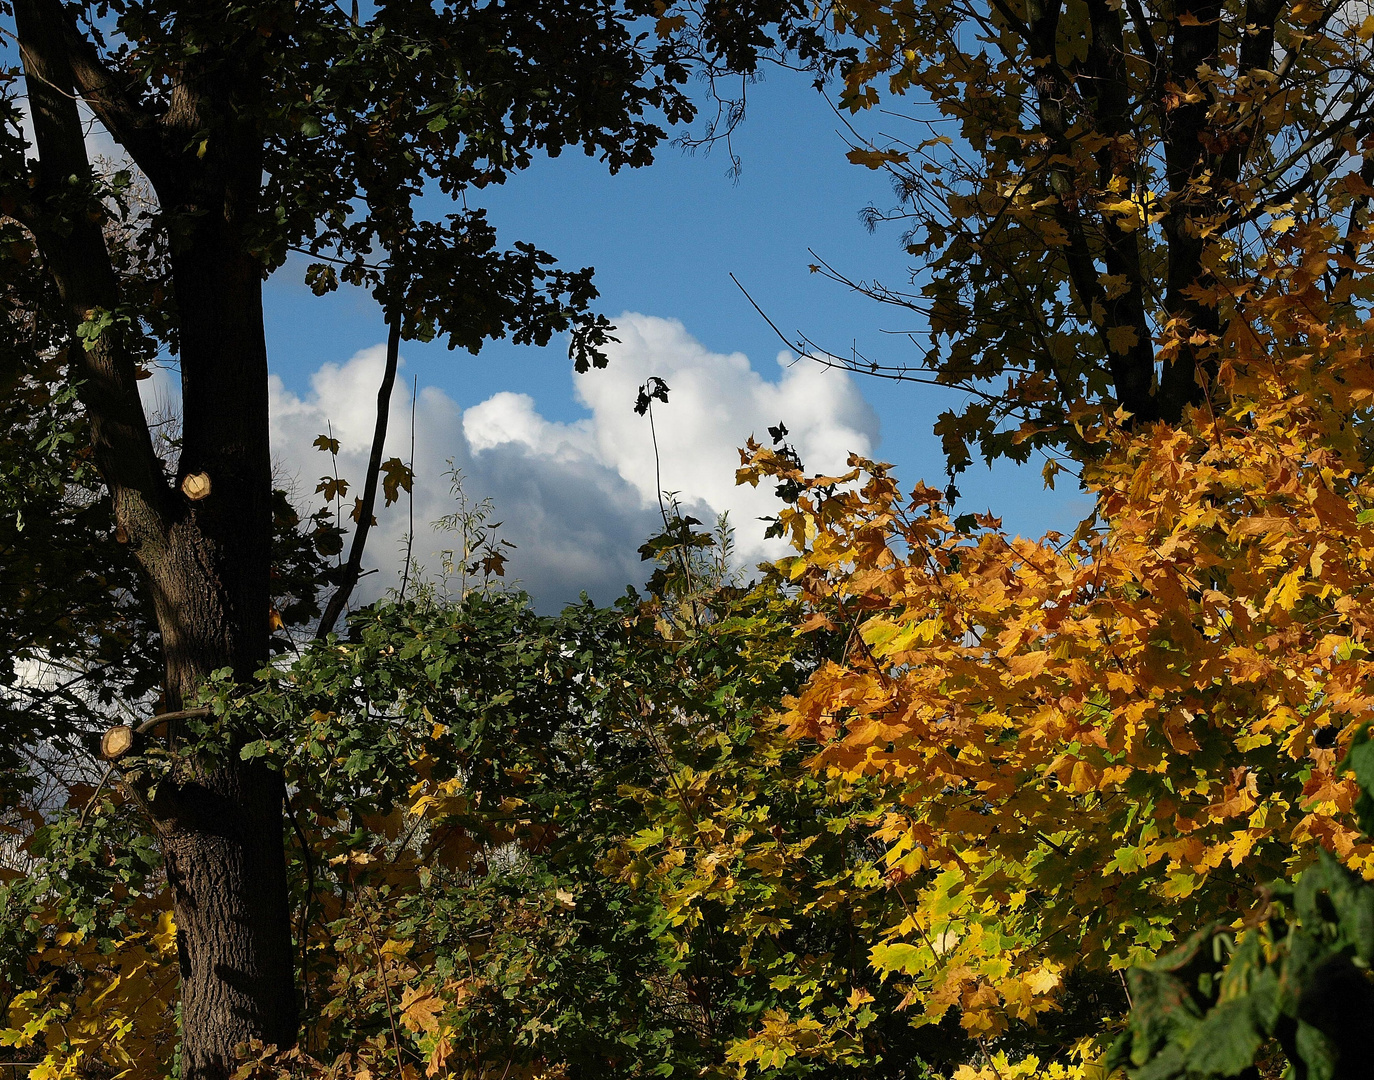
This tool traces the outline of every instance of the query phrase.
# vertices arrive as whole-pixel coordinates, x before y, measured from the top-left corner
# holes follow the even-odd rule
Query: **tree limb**
[[[402,316],[398,303],[391,314],[384,373],[377,397],[377,416],[365,484],[348,561],[345,567],[343,579],[328,602],[315,634],[317,641],[326,638],[334,627],[360,577],[363,554],[372,522],[383,450],[388,426],[390,404],[398,363]]]
[[[1120,403],[1135,415],[1147,419],[1153,415],[1154,346],[1151,338],[1140,259],[1139,233],[1123,229],[1112,215],[1099,211],[1104,248],[1102,257],[1108,275],[1126,280],[1124,290],[1099,290],[1105,318],[1100,329]],[[1091,33],[1087,62],[1085,89],[1093,95],[1098,133],[1112,140],[1095,154],[1098,165],[1097,187],[1102,191],[1112,190],[1112,183],[1122,176],[1134,187],[1134,178],[1124,171],[1118,157],[1120,144],[1130,127],[1131,98],[1125,62],[1124,34],[1120,13],[1106,0],[1087,0]],[[1110,330],[1128,329],[1134,332],[1134,342],[1114,340]]]
[[[1031,34],[1030,30],[1025,23],[1009,6],[1004,0],[991,0],[991,4],[1007,22],[1010,28],[1025,40],[1029,41]]]
[[[120,307],[118,283],[102,234],[103,207],[96,195],[64,42],[64,13],[50,0],[15,0],[14,13],[38,153],[37,211],[31,226],[75,329],[105,311],[112,319],[97,335],[73,340],[68,352],[74,376],[89,417],[95,461],[112,494],[116,519],[140,543],[162,535],[162,506],[168,492],[143,411],[134,361],[124,348],[116,314]]]
[[[1028,0],[1032,55],[1046,60],[1034,85],[1041,128],[1050,141],[1050,183],[1056,197],[1054,217],[1069,239],[1063,252],[1073,293],[1101,341],[1120,405],[1140,420],[1154,420],[1157,411],[1152,395],[1153,355],[1139,282],[1137,241],[1106,223],[1110,248],[1107,269],[1137,282],[1123,295],[1109,299],[1099,277],[1099,269],[1083,223],[1064,106],[1074,88],[1054,57],[1061,0],[1042,5],[1041,0]],[[1090,88],[1105,115],[1108,129],[1126,121],[1119,17],[1104,4],[1098,4],[1093,16],[1094,44],[1090,49]],[[1135,331],[1135,342],[1125,350],[1114,348],[1112,330],[1125,326]]]
[[[1360,217],[1368,212],[1371,201],[1369,194],[1360,194],[1353,200],[1350,208],[1343,253],[1349,261],[1348,265],[1340,268],[1337,275],[1337,282],[1352,276],[1358,253],[1356,235],[1361,231]],[[1359,174],[1360,179],[1368,186],[1374,186],[1374,155],[1364,158]]]
[[[157,117],[132,95],[117,73],[107,66],[95,45],[83,34],[58,0],[31,0],[34,7],[42,9],[42,17],[61,32],[61,42],[75,87],[97,117],[119,144],[124,147],[156,187],[166,176],[169,159],[163,146]]]
[[[1195,288],[1209,278],[1203,261],[1207,243],[1196,223],[1217,213],[1215,194],[1199,188],[1199,180],[1209,167],[1210,155],[1202,140],[1216,96],[1214,89],[1197,75],[1204,65],[1215,67],[1220,43],[1221,0],[1184,0],[1170,22],[1173,38],[1169,78],[1184,88],[1197,92],[1160,112],[1169,195],[1168,210],[1162,223],[1167,249],[1165,308],[1171,318],[1179,319],[1211,341],[1221,328],[1218,309],[1196,299]],[[1162,417],[1176,422],[1187,405],[1200,403],[1208,369],[1217,362],[1206,344],[1194,345],[1191,334],[1186,334],[1174,360],[1164,363],[1158,395]]]
[[[1275,31],[1279,17],[1284,9],[1287,0],[1248,0],[1238,62],[1239,73],[1245,77],[1253,70],[1272,71],[1275,65],[1274,50]],[[1221,154],[1219,174],[1232,182],[1236,181],[1251,146],[1257,143],[1263,121],[1263,108],[1256,104],[1251,110],[1248,139],[1234,138],[1234,143]],[[1260,86],[1256,93],[1265,100],[1272,91]]]
[[[1248,211],[1231,216],[1225,222],[1222,228],[1229,230],[1257,219],[1266,211],[1266,207],[1283,203],[1309,188],[1334,167],[1346,156],[1346,151],[1337,143],[1299,177],[1283,189],[1265,198]],[[1374,117],[1370,118],[1347,133],[1353,138],[1364,138],[1374,132]],[[1277,178],[1272,170],[1264,179]]]
[[[1159,70],[1159,51],[1145,13],[1139,0],[1127,0],[1127,5],[1140,45],[1142,54],[1150,68],[1153,76]],[[1155,77],[1152,82],[1158,81]]]

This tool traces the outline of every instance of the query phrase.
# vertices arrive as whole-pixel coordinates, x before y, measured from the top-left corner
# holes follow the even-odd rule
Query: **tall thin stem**
[[[323,639],[331,632],[344,609],[361,574],[361,565],[367,538],[372,524],[383,450],[387,431],[392,393],[398,364],[402,317],[398,305],[390,314],[385,367],[377,398],[377,415],[363,495],[357,511],[357,521],[349,556],[340,584],[329,600],[316,631],[316,639]]]
[[[414,486],[413,481],[409,491],[408,508],[409,515],[405,561],[401,589],[401,598],[404,600],[409,578],[414,534]],[[414,476],[415,446],[415,425],[416,403],[418,392],[418,376],[414,376],[413,380],[410,431],[410,453],[408,466]]]

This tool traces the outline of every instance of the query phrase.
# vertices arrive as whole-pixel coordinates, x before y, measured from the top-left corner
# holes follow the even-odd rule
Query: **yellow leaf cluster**
[[[29,1074],[32,1080],[59,1080],[77,1076],[158,1077],[167,1075],[176,1042],[175,1009],[179,989],[175,929],[171,914],[145,899],[129,912],[129,929],[111,952],[104,952],[81,931],[61,930],[29,961],[42,976],[37,986],[12,997],[0,1031],[0,1046],[28,1052],[38,1063]]]
[[[964,1065],[955,1070],[953,1080],[1107,1080],[1110,1074],[1108,1069],[1096,1058],[1089,1056],[1067,1065],[1060,1062],[1042,1062],[1039,1057],[1032,1055],[1015,1062],[1009,1061],[1006,1055],[999,1052],[988,1057],[986,1063],[979,1065]]]

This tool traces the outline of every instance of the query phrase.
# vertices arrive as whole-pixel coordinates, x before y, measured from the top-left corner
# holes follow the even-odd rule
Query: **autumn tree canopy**
[[[13,398],[5,420],[36,443],[0,453],[8,506],[46,516],[30,536],[7,524],[0,540],[35,566],[30,537],[61,539],[44,558],[73,567],[108,494],[109,573],[76,575],[66,622],[91,661],[127,641],[158,642],[163,708],[179,715],[123,754],[110,779],[25,817],[0,900],[8,1046],[42,1051],[44,1076],[174,1065],[190,1077],[255,1076],[797,1076],[1103,1077],[1105,1048],[1129,1004],[1123,972],[1200,930],[1247,936],[1289,892],[1255,890],[1316,863],[1330,883],[1374,871],[1344,755],[1374,704],[1369,611],[1374,342],[1367,260],[1374,179],[1373,18],[1355,4],[1126,0],[840,3],[816,13],[793,5],[385,4],[363,18],[329,5],[233,7],[17,0],[13,9],[38,157],[23,144],[12,75],[0,174]],[[968,403],[940,418],[948,468],[1042,450],[1094,500],[1090,517],[1038,541],[1013,536],[925,483],[906,494],[885,464],[855,458],[845,476],[810,476],[784,439],[745,449],[740,482],[776,484],[786,504],[774,527],[795,549],[747,588],[704,554],[716,543],[677,518],[644,550],[661,564],[649,595],[544,621],[514,595],[408,596],[363,613],[350,630],[269,666],[274,554],[260,281],[301,250],[314,288],[371,287],[399,336],[542,341],[566,331],[576,364],[594,364],[605,332],[590,280],[523,242],[505,251],[473,204],[440,220],[415,214],[423,188],[471,196],[542,154],[580,147],[616,168],[648,163],[667,123],[689,116],[688,70],[748,72],[774,46],[844,75],[840,104],[855,113],[896,100],[921,128],[918,138],[855,137],[852,160],[893,174],[914,259],[913,286],[866,289],[919,317],[919,359],[848,367],[965,388]],[[171,354],[181,366],[186,410],[177,452],[155,446],[135,388],[141,366]],[[78,98],[103,122],[152,186],[151,203],[86,161]],[[0,573],[0,611],[34,653],[61,651],[15,579]],[[154,680],[148,663],[113,667],[103,693],[143,693]],[[279,522],[278,543],[306,566],[294,521]],[[1244,1053],[1204,1075],[1244,1072]]]
[[[1073,466],[1095,509],[1074,531],[1034,541],[1009,535],[991,515],[951,515],[945,493],[922,484],[905,497],[886,465],[855,459],[848,475],[808,477],[788,450],[752,446],[740,475],[747,482],[779,481],[793,504],[779,522],[800,554],[779,564],[814,608],[804,628],[848,634],[844,661],[822,665],[785,709],[793,733],[819,747],[812,764],[840,784],[878,781],[888,792],[873,822],[893,889],[907,894],[904,918],[874,938],[873,966],[907,987],[906,1007],[935,1023],[954,1013],[968,1032],[991,1043],[979,1075],[1033,1075],[1047,1060],[998,1056],[995,1040],[1021,1023],[1057,1012],[1074,973],[1123,971],[1218,923],[1231,934],[1271,918],[1272,881],[1293,877],[1324,849],[1357,874],[1374,875],[1370,840],[1355,812],[1361,790],[1341,762],[1374,709],[1366,595],[1374,521],[1369,480],[1374,399],[1374,325],[1362,303],[1361,257],[1370,235],[1312,203],[1279,226],[1228,285],[1227,319],[1206,341],[1213,359],[1206,394],[1174,423],[1152,422],[1079,402],[1073,435],[1090,449]],[[1249,1050],[1194,1069],[1174,1058],[1139,1056],[1140,1076],[1240,1075],[1274,1029],[1258,1022]],[[1102,1042],[1087,1041],[1053,1067],[1095,1076]],[[1318,1053],[1309,1042],[1300,1053],[1337,1066],[1336,1043]]]
[[[859,61],[848,69],[840,104],[856,114],[852,161],[891,173],[898,203],[869,210],[870,220],[899,222],[914,262],[913,284],[860,282],[858,270],[822,268],[892,306],[919,352],[908,360],[896,351],[854,369],[919,377],[974,391],[965,405],[944,415],[938,429],[953,469],[967,466],[973,453],[1024,460],[1036,446],[1085,449],[1076,425],[1084,408],[1127,411],[1137,422],[1180,421],[1186,407],[1214,399],[1226,343],[1282,237],[1301,220],[1322,220],[1332,228],[1326,273],[1335,320],[1360,320],[1371,298],[1362,268],[1374,182],[1374,27],[1367,4],[1106,0],[992,1],[988,3],[840,3],[836,22],[864,42]],[[864,112],[880,103],[887,112],[880,122]]]

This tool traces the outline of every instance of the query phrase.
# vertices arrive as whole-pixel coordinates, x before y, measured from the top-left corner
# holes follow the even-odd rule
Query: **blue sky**
[[[539,162],[500,189],[477,193],[505,243],[532,241],[572,267],[595,266],[601,310],[614,319],[625,311],[680,322],[687,335],[715,354],[743,353],[764,381],[778,381],[780,341],[729,278],[733,272],[785,333],[800,332],[838,352],[855,346],[868,357],[907,360],[915,347],[883,330],[919,329],[919,324],[808,271],[811,250],[852,277],[904,284],[911,275],[895,226],[869,233],[859,215],[869,203],[887,207],[894,199],[883,175],[846,162],[839,118],[804,76],[776,70],[750,88],[748,114],[733,141],[744,170],[732,179],[724,148],[692,154],[665,146],[654,166],[610,176],[598,162],[575,152]],[[475,357],[434,344],[406,343],[405,375],[449,398],[453,415],[500,395],[526,395],[523,414],[559,425],[589,424],[588,390],[576,391],[562,341],[541,350],[496,341]],[[381,313],[366,296],[352,289],[318,300],[300,284],[300,264],[279,271],[266,288],[271,367],[291,394],[309,396],[312,374],[383,341]],[[958,397],[935,387],[857,379],[855,384],[877,418],[870,451],[895,464],[904,486],[921,479],[942,484],[942,460],[931,427],[937,413]],[[1044,491],[1037,464],[1025,468],[973,466],[960,481],[964,510],[993,509],[1013,531],[1037,535],[1051,528],[1072,527],[1088,505],[1065,476],[1057,493]],[[901,130],[899,118],[866,118],[889,130]],[[665,460],[664,487],[675,487],[674,462]],[[507,491],[479,490],[494,499],[500,515]],[[572,580],[548,587],[565,599]],[[636,568],[617,558],[609,574]],[[614,374],[600,372],[585,377],[622,382]],[[624,409],[630,410],[634,387],[626,387]],[[610,581],[592,585],[603,597]]]
[[[881,175],[846,163],[836,117],[804,76],[778,71],[750,88],[748,117],[733,141],[744,167],[738,181],[730,179],[724,148],[692,154],[665,145],[655,165],[610,176],[601,164],[575,151],[539,162],[501,188],[472,193],[471,202],[486,206],[505,243],[520,239],[536,243],[570,266],[594,265],[603,310],[612,316],[626,310],[677,318],[708,348],[771,359],[781,345],[728,277],[733,272],[786,331],[801,326],[823,341],[836,333],[878,343],[873,305],[807,272],[809,247],[858,273],[899,279],[907,274],[894,233],[868,235],[857,215],[864,204],[892,201]],[[508,387],[514,377],[562,420],[574,414],[561,346],[538,351],[495,342],[476,360],[448,354],[442,346],[409,348],[412,366],[465,398]],[[307,371],[314,361],[336,358],[338,343],[381,334],[379,313],[358,296],[331,298],[328,333],[297,320],[313,299],[289,270],[274,277],[269,289],[269,327],[282,373]],[[444,212],[436,198],[430,212]]]

